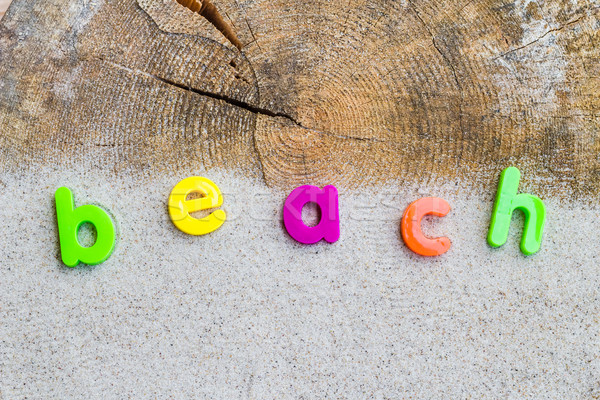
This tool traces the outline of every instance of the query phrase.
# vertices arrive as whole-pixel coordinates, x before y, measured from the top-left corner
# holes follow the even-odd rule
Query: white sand
[[[82,178],[77,172],[42,169],[35,176],[0,175],[2,228],[0,277],[0,398],[206,398],[225,399],[346,398],[350,399],[419,398],[571,398],[600,396],[599,289],[598,209],[582,203],[566,204],[547,198],[548,219],[542,251],[532,257],[523,257],[518,249],[519,224],[514,224],[510,242],[499,250],[490,249],[485,242],[495,188],[479,197],[465,197],[470,188],[390,186],[379,194],[359,193],[341,196],[342,234],[339,243],[302,246],[288,237],[280,222],[281,207],[287,194],[230,173],[197,171],[155,179],[109,178],[97,172]],[[54,189],[64,184],[74,190],[76,204],[95,203],[110,211],[118,222],[120,239],[111,258],[100,266],[69,269],[60,264],[53,200]],[[206,237],[190,237],[178,231],[168,219],[166,204],[168,193],[179,180],[195,174],[211,177],[222,189],[230,219],[220,230]],[[428,232],[447,235],[454,241],[451,251],[442,257],[427,260],[412,254],[400,241],[398,225],[404,207],[423,195],[440,195],[454,207],[450,215],[426,224]]]

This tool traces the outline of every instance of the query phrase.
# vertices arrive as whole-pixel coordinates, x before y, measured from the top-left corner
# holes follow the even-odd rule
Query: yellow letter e
[[[172,221],[177,228],[183,232],[192,235],[204,235],[212,232],[218,229],[226,220],[226,213],[222,210],[216,210],[206,217],[199,219],[191,217],[189,213],[215,208],[221,206],[223,202],[223,197],[217,185],[207,178],[201,177],[190,177],[183,180],[176,185],[170,194],[168,202],[169,213]],[[187,200],[188,195],[195,192],[199,193],[203,196],[197,199]]]

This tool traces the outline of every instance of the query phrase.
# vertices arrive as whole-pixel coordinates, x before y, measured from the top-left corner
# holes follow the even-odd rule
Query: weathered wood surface
[[[104,168],[116,173],[148,173],[188,170],[199,166],[229,168],[264,180],[270,185],[288,188],[302,183],[323,184],[333,183],[351,188],[393,180],[426,182],[439,178],[460,179],[475,190],[496,182],[499,171],[512,163],[524,171],[524,187],[542,194],[586,197],[600,194],[600,4],[593,1],[420,0],[386,1],[213,0],[215,6],[242,44],[241,52],[205,18],[172,0],[120,0],[102,1],[50,0],[31,1],[15,0],[0,25],[0,152],[4,170],[21,170],[37,163],[75,164],[88,168]]]

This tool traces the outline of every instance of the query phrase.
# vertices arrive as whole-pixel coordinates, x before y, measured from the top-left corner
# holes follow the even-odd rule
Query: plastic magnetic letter
[[[60,187],[55,193],[56,211],[62,262],[69,267],[75,267],[81,262],[90,265],[94,265],[102,263],[109,257],[113,250],[115,242],[115,227],[109,215],[102,209],[94,205],[85,205],[75,208],[72,192],[67,187]],[[78,233],[81,226],[87,222],[94,226],[97,234],[95,243],[90,247],[81,246],[78,240]]]
[[[330,243],[336,242],[340,237],[339,218],[338,195],[337,189],[332,185],[325,186],[322,190],[316,186],[304,185],[293,190],[284,203],[283,216],[285,228],[292,238],[301,243],[308,244],[316,243],[323,239]],[[306,226],[302,219],[302,208],[309,203],[314,203],[319,206],[321,213],[321,219],[317,225],[310,227]]]
[[[451,246],[451,241],[446,237],[440,237],[431,239],[424,236],[421,229],[421,221],[424,216],[431,215],[443,217],[450,212],[450,206],[445,200],[433,197],[426,197],[418,200],[410,204],[403,216],[401,223],[401,231],[404,242],[410,250],[420,255],[427,256],[438,256],[448,251]]]
[[[168,202],[169,213],[172,221],[177,228],[185,233],[192,235],[204,235],[215,231],[226,221],[226,213],[222,210],[216,210],[204,218],[198,219],[190,216],[190,213],[220,207],[223,203],[223,197],[217,185],[207,178],[201,177],[190,177],[183,180],[176,185],[170,194]],[[187,200],[187,196],[192,193],[198,193],[202,195],[200,198]]]
[[[524,213],[525,219],[524,231],[520,246],[522,252],[527,255],[531,255],[535,253],[540,249],[546,213],[544,203],[538,197],[528,194],[517,194],[518,187],[520,179],[520,173],[518,169],[514,167],[509,167],[502,172],[492,215],[490,228],[487,239],[490,246],[495,247],[502,246],[507,240],[513,211],[518,209]]]

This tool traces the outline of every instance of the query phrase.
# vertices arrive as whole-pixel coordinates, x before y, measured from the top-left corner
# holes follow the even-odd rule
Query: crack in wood
[[[450,60],[441,50],[437,44],[435,36],[429,27],[425,22],[411,0],[408,0],[408,4],[422,25],[431,37],[433,46],[448,66],[449,67],[455,83],[459,92],[461,98],[458,106],[459,110],[458,114],[459,120],[459,125],[462,135],[465,135],[466,133],[464,126],[463,117],[463,111],[464,95],[462,86],[459,80],[454,66]]]
[[[205,18],[214,26],[235,46],[240,50],[242,49],[242,44],[237,37],[232,27],[226,23],[224,19],[210,0],[176,0],[176,2],[194,12],[199,14]]]
[[[284,118],[299,128],[312,132],[341,139],[353,140],[369,142],[385,142],[385,140],[374,138],[366,138],[344,135],[340,135],[313,129],[305,126],[290,115],[285,113],[272,111],[268,109],[255,106],[248,103],[228,96],[207,91],[191,87],[151,74],[146,74],[150,77],[168,85],[203,96],[222,101],[228,104],[256,114],[276,118]]]
[[[551,29],[549,30],[539,37],[532,41],[516,48],[512,49],[493,58],[490,60],[494,61],[500,58],[502,58],[513,53],[528,47],[538,42],[544,38],[548,35],[552,33],[561,31],[567,27],[571,25],[575,24],[582,20],[586,16],[584,15],[574,20],[570,21],[563,25],[557,28]]]
[[[305,126],[291,115],[256,106],[241,100],[236,99],[229,96],[200,89],[176,82],[172,80],[158,76],[154,74],[128,67],[112,61],[99,57],[93,58],[106,63],[115,67],[133,74],[140,75],[156,80],[164,84],[202,96],[221,101],[228,104],[258,115],[262,115],[274,118],[281,118],[285,119],[297,127],[301,129],[322,135],[333,137],[339,139],[354,140],[362,142],[373,142],[390,143],[390,141],[379,138],[368,138],[346,135],[341,135],[318,130]]]

